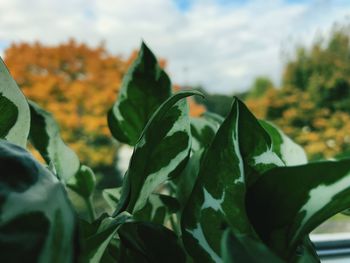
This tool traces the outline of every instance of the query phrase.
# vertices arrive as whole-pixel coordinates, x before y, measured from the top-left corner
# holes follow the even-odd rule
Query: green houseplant
[[[320,262],[308,235],[317,226],[331,216],[350,207],[350,159],[308,163],[304,151],[275,126],[265,121],[257,120],[240,100],[233,98],[232,109],[225,119],[209,112],[198,118],[189,117],[186,96],[203,96],[195,91],[184,91],[172,94],[170,80],[146,45],[142,44],[138,57],[124,78],[119,96],[107,118],[112,135],[119,141],[133,146],[134,150],[122,187],[114,189],[104,189],[103,196],[115,212],[96,215],[92,197],[95,187],[95,176],[90,168],[80,162],[78,157],[61,139],[58,126],[52,115],[33,102],[27,101],[1,61],[0,66],[0,243],[0,262],[21,262],[26,259],[30,262]],[[77,215],[67,195],[67,188],[81,196],[85,202],[90,219],[86,221]],[[39,151],[46,163],[45,168],[26,149],[28,140]]]

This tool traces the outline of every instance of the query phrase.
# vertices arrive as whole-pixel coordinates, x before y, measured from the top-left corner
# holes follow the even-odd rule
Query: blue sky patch
[[[179,9],[183,11],[185,11],[189,9],[191,5],[191,2],[193,1],[189,0],[174,0],[174,1]]]
[[[9,46],[9,42],[8,41],[0,40],[0,53],[1,53]]]

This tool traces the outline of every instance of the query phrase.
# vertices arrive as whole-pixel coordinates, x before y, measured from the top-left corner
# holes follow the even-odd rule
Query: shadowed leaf
[[[350,159],[345,160],[313,163],[292,167],[279,167],[266,172],[251,187],[248,192],[247,199],[247,207],[250,219],[260,237],[277,253],[282,257],[287,258],[293,256],[298,245],[302,243],[304,237],[316,227],[328,218],[350,206]]]

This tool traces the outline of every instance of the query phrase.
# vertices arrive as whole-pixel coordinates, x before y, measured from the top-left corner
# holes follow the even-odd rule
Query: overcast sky
[[[168,71],[174,83],[190,85],[202,85],[211,92],[230,93],[246,89],[256,76],[263,75],[269,76],[278,84],[286,53],[290,56],[296,44],[303,43],[310,46],[316,35],[326,34],[335,22],[349,22],[347,16],[350,12],[350,0],[238,0],[232,1],[222,0],[51,0],[0,0],[0,56],[12,41],[40,41],[47,44],[56,44],[72,37],[80,41],[95,45],[104,40],[109,51],[126,57],[140,45],[142,38],[157,55],[168,60]]]

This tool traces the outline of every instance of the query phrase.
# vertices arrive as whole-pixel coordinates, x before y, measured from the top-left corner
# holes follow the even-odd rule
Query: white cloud
[[[297,43],[311,44],[316,32],[326,32],[335,21],[342,21],[349,12],[350,2],[343,0],[319,0],[299,1],[293,4],[280,0],[252,0],[245,4],[221,4],[213,0],[193,0],[191,7],[186,11],[178,9],[174,0],[63,0],[57,1],[35,0],[0,0],[0,42],[25,41],[39,40],[45,43],[53,44],[64,41],[71,37],[95,45],[105,39],[109,51],[127,55],[139,46],[141,39],[145,40],[158,56],[168,59],[168,70],[174,82],[181,84],[203,84],[209,91],[230,93],[247,88],[256,75],[268,75],[278,82],[282,67],[281,49],[292,50]],[[0,44],[0,55],[3,50]]]

